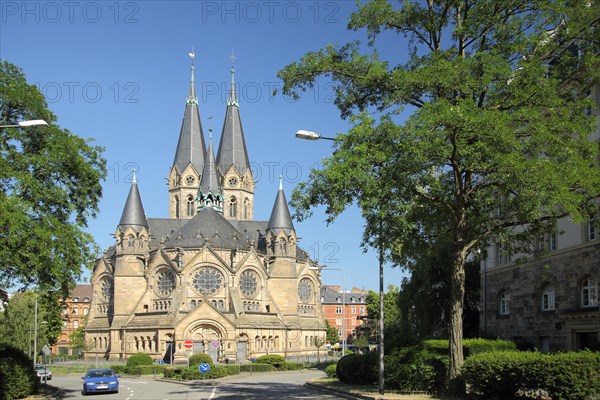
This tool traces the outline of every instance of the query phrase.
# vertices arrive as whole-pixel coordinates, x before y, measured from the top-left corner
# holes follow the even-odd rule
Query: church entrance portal
[[[223,335],[221,333],[215,326],[208,324],[202,324],[192,329],[192,341],[194,342],[193,349],[193,354],[202,353],[207,353],[212,359],[215,364],[219,357],[220,344],[221,344]]]

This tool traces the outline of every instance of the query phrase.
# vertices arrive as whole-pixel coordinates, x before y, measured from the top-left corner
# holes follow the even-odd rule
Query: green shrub
[[[361,355],[357,354],[350,354],[343,357],[337,362],[336,375],[339,380],[344,383],[359,385],[372,385],[378,381],[379,362],[378,361],[378,353],[374,352]]]
[[[500,339],[492,339],[473,338],[469,339],[464,339],[463,344],[463,351],[465,358],[475,354],[491,351],[504,351],[517,350],[517,347],[515,343],[511,341]],[[449,355],[449,341],[446,339],[435,339],[431,340],[424,340],[421,345],[430,352],[440,355],[447,356]]]
[[[252,363],[250,364],[244,364],[240,365],[240,371],[243,372],[271,372],[276,370],[276,369],[273,365],[269,364],[264,364]]]
[[[152,365],[139,365],[134,367],[130,367],[126,368],[126,373],[134,375],[152,375],[156,373],[158,374],[162,374],[164,369],[167,368],[163,365],[154,364]]]
[[[325,368],[325,372],[328,378],[336,378],[336,371],[337,365],[335,364],[330,364]]]
[[[278,369],[283,371],[285,370],[289,371],[294,370],[300,370],[304,369],[304,363],[292,362],[285,362],[285,363],[281,365]]]
[[[284,357],[280,355],[274,354],[269,354],[271,355],[266,355],[259,357],[255,360],[256,363],[263,364],[270,364],[274,366],[275,368],[280,369],[281,367],[286,361]]]
[[[198,366],[203,363],[209,364],[212,369],[214,365],[212,358],[207,354],[203,353],[198,353],[193,355],[189,358],[189,364],[191,369],[193,365],[197,370]]]
[[[135,353],[128,359],[126,365],[128,368],[133,367],[140,365],[152,365],[153,363],[151,356],[145,353]]]
[[[600,393],[600,355],[588,352],[553,354],[543,354],[532,352],[514,352],[481,353],[468,358],[462,368],[463,377],[474,392],[486,398],[514,398],[519,391],[537,390],[541,389],[547,392],[552,399],[560,399],[571,400],[589,398]]]
[[[394,389],[406,391],[417,391],[440,392],[445,391],[447,384],[447,356],[441,355],[437,349],[428,346],[420,345],[395,349],[385,357],[385,375],[386,385]]]
[[[123,374],[128,373],[127,370],[129,369],[124,365],[120,364],[118,365],[111,365],[110,368],[117,374]]]
[[[31,359],[25,355],[23,351],[6,343],[0,343],[0,398],[9,400],[12,399],[22,398],[35,393],[39,387],[39,382],[33,368]]]

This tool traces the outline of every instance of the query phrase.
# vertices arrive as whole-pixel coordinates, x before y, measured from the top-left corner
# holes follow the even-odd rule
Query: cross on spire
[[[236,98],[235,87],[235,60],[238,58],[234,55],[234,51],[232,48],[232,53],[230,57],[229,57],[231,61],[232,64],[231,69],[231,81],[230,98],[228,101],[228,105],[236,105],[237,107],[238,103]]]

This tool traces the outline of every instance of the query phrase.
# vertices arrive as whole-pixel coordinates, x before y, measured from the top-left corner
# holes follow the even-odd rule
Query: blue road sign
[[[210,365],[206,363],[201,363],[198,368],[201,373],[206,373],[210,371]]]

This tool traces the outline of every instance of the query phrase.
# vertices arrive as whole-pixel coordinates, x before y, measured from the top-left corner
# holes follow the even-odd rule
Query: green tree
[[[35,293],[28,291],[14,294],[6,305],[2,315],[2,323],[0,326],[0,342],[6,342],[19,349],[31,356],[34,350],[35,314]],[[53,336],[47,320],[49,314],[43,302],[38,295],[37,337],[37,351],[39,352],[45,344],[50,344],[57,339]]]
[[[440,240],[432,247],[430,252],[422,254],[420,258],[416,260],[409,277],[405,278],[402,283],[398,299],[402,322],[402,326],[409,330],[407,334],[416,336],[418,338],[443,338],[448,337],[449,330],[450,310],[448,299],[450,295],[450,261],[450,244],[448,240]],[[479,259],[473,259],[465,264],[465,295],[463,319],[464,329],[464,337],[477,337],[479,333],[479,312],[478,307],[480,288]]]
[[[406,332],[401,326],[401,315],[398,301],[400,293],[399,289],[396,285],[390,284],[386,293],[384,293],[384,334],[386,346],[394,347],[404,342]],[[379,320],[380,316],[379,293],[374,291],[370,290],[366,297],[366,307],[368,319],[365,325],[367,336],[371,342],[378,343]]]
[[[11,128],[0,128],[0,238],[0,286],[5,288],[37,286],[41,290],[60,290],[64,297],[68,294],[69,289],[80,276],[83,270],[96,257],[97,249],[91,236],[84,231],[89,217],[95,217],[102,192],[100,181],[106,177],[105,161],[101,155],[102,149],[58,126],[56,116],[49,110],[43,95],[35,85],[28,84],[22,71],[5,60],[0,60],[0,125],[14,125],[23,120],[42,119],[49,123],[49,127]]]
[[[328,320],[325,320],[326,334],[326,341],[333,345],[339,341],[338,330],[330,324]]]
[[[532,253],[532,239],[554,226],[557,219],[568,215],[577,222],[588,219],[597,209],[590,200],[599,196],[598,146],[588,140],[594,121],[583,112],[591,103],[586,94],[599,82],[598,31],[599,2],[552,0],[449,0],[389,3],[385,0],[374,0],[360,5],[349,21],[350,30],[366,29],[369,41],[367,49],[357,41],[312,52],[280,71],[284,94],[297,97],[323,76],[331,77],[340,114],[352,122],[349,132],[337,135],[333,154],[291,196],[298,220],[310,216],[313,207],[325,204],[329,222],[351,204],[358,204],[365,218],[364,244],[372,246],[371,238],[384,236],[385,249],[397,264],[409,268],[441,238],[451,238],[450,261],[450,344],[449,375],[453,384],[461,384],[465,263],[477,250],[500,241],[515,254]],[[398,37],[393,61],[381,60],[377,42],[383,33],[386,43]],[[399,47],[405,47],[407,58],[398,60]],[[382,233],[381,220],[386,215],[386,226]]]

